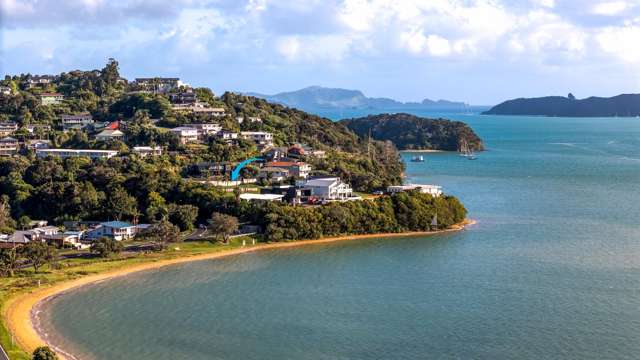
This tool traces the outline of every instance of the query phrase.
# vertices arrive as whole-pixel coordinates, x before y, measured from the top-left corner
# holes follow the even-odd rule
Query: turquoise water
[[[426,237],[378,239],[249,254],[218,260],[179,265],[93,285],[52,300],[43,319],[53,342],[85,359],[520,359],[636,359],[640,357],[640,119],[568,119],[447,115],[468,122],[485,141],[488,149],[474,162],[449,153],[428,154],[424,163],[408,163],[408,181],[439,184],[461,198],[478,224],[461,233]]]

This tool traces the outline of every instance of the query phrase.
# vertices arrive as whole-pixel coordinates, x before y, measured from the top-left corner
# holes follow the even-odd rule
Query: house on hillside
[[[169,99],[172,104],[187,105],[195,105],[198,101],[196,93],[190,89],[184,92],[174,93],[169,94]]]
[[[12,91],[11,87],[5,86],[0,86],[0,95],[11,95]]]
[[[50,105],[59,104],[64,100],[64,96],[62,94],[56,93],[43,93],[38,96],[42,105]]]
[[[177,127],[169,130],[170,132],[178,136],[181,144],[186,144],[192,142],[198,142],[198,131],[196,128],[183,126],[181,127]]]
[[[119,151],[111,150],[104,150],[82,149],[36,149],[36,156],[40,158],[44,158],[48,156],[59,156],[60,158],[79,157],[88,157],[92,159],[108,159],[117,155]]]
[[[279,168],[288,170],[288,175],[297,178],[303,178],[303,179],[308,177],[311,170],[311,166],[303,162],[285,161],[273,161],[265,164],[265,167]]]
[[[197,123],[195,124],[190,124],[189,126],[196,129],[198,133],[198,138],[202,140],[209,136],[214,135],[221,131],[222,131],[222,126],[216,123]]]
[[[350,185],[343,182],[339,177],[330,177],[326,178],[316,178],[298,182],[297,185],[302,191],[302,196],[308,200],[315,199],[321,201],[339,201],[348,200],[353,197],[353,191]]]
[[[257,177],[258,180],[264,180],[272,182],[280,182],[285,180],[289,178],[289,170],[285,168],[265,166],[259,170],[259,173]]]
[[[62,125],[64,130],[79,129],[83,129],[88,126],[94,124],[94,120],[89,112],[74,115],[68,114],[61,115],[61,119]]]
[[[25,143],[26,149],[34,151],[40,149],[48,149],[50,146],[50,141],[48,140],[26,140]]]
[[[139,155],[139,156],[143,158],[147,156],[158,156],[162,155],[162,147],[158,146],[137,146],[132,148],[132,152]]]
[[[55,81],[56,77],[57,76],[51,75],[33,75],[23,82],[23,86],[26,90],[27,89],[39,86],[40,87],[45,87],[54,81]]]
[[[17,123],[9,122],[1,122],[0,125],[0,136],[7,136],[11,135],[18,130],[18,125]]]
[[[157,77],[153,78],[135,78],[135,84],[144,90],[157,92],[164,93],[174,90],[182,86],[190,86],[183,82],[178,78],[170,78]]]
[[[0,140],[0,156],[11,156],[17,154],[19,149],[19,143],[17,139],[10,137],[5,137],[1,139]]]
[[[125,138],[125,134],[121,131],[116,129],[116,130],[105,129],[96,135],[95,138],[98,141],[108,142],[111,141],[123,141]]]
[[[387,193],[392,194],[403,192],[412,191],[416,190],[422,193],[429,194],[435,197],[438,197],[442,195],[442,187],[436,185],[414,184],[408,185],[399,185],[391,186],[387,187]]]
[[[250,140],[254,141],[256,144],[264,146],[273,146],[273,134],[268,132],[260,131],[243,131],[239,134],[243,139]]]

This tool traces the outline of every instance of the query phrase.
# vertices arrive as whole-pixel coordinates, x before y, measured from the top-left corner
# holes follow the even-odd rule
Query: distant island
[[[429,99],[425,99],[421,102],[401,102],[387,98],[372,98],[365,96],[360,90],[351,90],[336,88],[329,88],[317,86],[311,86],[299,90],[288,92],[284,92],[273,95],[268,95],[256,93],[246,93],[246,95],[252,96],[264,99],[268,101],[308,111],[316,109],[371,109],[382,110],[386,109],[401,110],[413,110],[428,109],[432,110],[443,109],[451,110],[452,109],[462,110],[466,109],[470,106],[463,102],[457,102],[445,100],[440,100],[434,101]]]
[[[485,149],[482,141],[468,125],[462,122],[442,119],[432,119],[419,117],[404,113],[389,114],[373,115],[360,118],[340,120],[341,123],[361,137],[366,137],[370,135],[373,139],[383,141],[390,141],[400,150],[435,150],[458,151],[464,142],[470,150],[479,151]]]
[[[493,107],[489,110],[481,113],[487,115],[532,115],[562,117],[635,117],[640,116],[640,94],[624,94],[608,98],[596,97],[591,97],[584,99],[577,99],[571,93],[566,97],[558,96],[554,96],[534,98],[522,98],[506,101]]]

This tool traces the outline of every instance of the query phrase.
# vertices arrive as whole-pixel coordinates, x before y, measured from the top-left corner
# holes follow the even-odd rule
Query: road
[[[4,350],[0,344],[0,360],[9,360],[9,358],[7,354]]]

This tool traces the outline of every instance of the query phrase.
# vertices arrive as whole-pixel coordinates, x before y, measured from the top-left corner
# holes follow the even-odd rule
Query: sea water
[[[503,117],[457,114],[427,114],[465,121],[484,139],[487,149],[472,162],[453,153],[426,154],[424,163],[408,162],[412,154],[402,154],[407,163],[407,182],[437,184],[462,200],[477,224],[462,232],[435,236],[363,240],[326,245],[258,252],[222,259],[178,265],[119,278],[62,295],[45,306],[43,321],[53,343],[85,359],[437,359],[640,359],[640,119]]]

